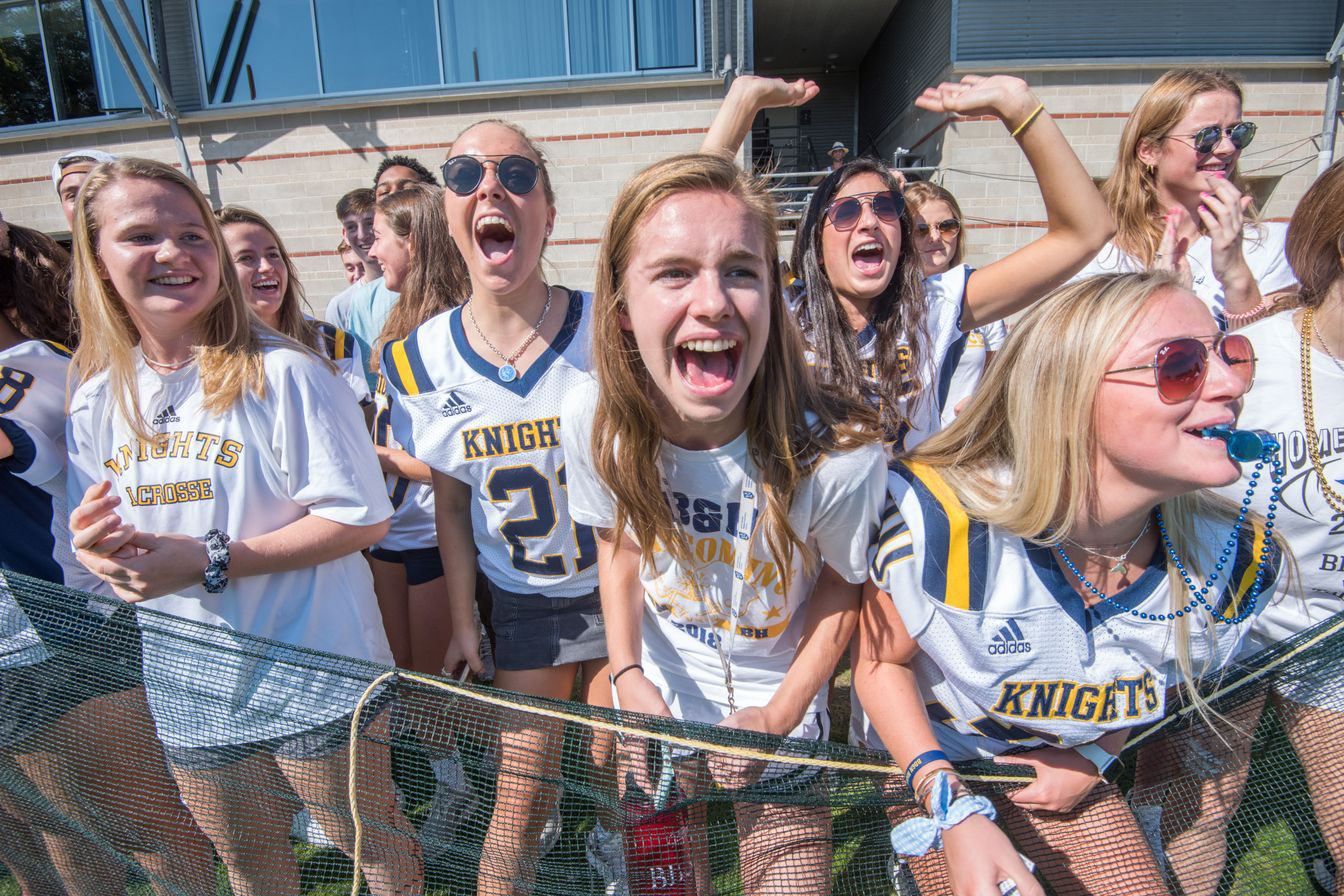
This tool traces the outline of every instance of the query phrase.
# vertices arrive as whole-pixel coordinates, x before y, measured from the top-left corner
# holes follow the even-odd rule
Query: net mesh
[[[44,650],[13,636],[0,654],[0,865],[0,894],[93,893],[517,893],[681,896],[694,893],[949,894],[940,854],[893,863],[889,837],[892,824],[916,814],[908,791],[886,756],[831,742],[801,741],[626,714],[433,679],[257,639],[10,575],[2,594],[11,633],[31,621]],[[1098,786],[1081,806],[1063,817],[1019,810],[1007,796],[1030,779],[1030,771],[977,762],[962,767],[972,788],[993,798],[1003,825],[1051,893],[1309,894],[1332,891],[1344,820],[1344,791],[1329,752],[1344,736],[1338,678],[1344,635],[1343,615],[1259,653],[1207,689],[1213,717],[1186,706],[1130,741],[1117,782]]]

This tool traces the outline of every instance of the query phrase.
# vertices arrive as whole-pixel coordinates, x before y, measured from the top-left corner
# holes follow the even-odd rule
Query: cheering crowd
[[[1188,896],[1213,893],[1223,870],[1209,860],[1244,786],[1244,765],[1230,760],[1164,809],[1201,823],[1148,839],[1110,773],[1129,732],[1187,704],[1230,663],[1341,611],[1344,499],[1334,461],[1344,433],[1344,162],[1320,175],[1288,224],[1261,221],[1237,171],[1238,156],[1255,136],[1238,83],[1224,73],[1182,68],[1160,76],[1130,113],[1111,174],[1099,191],[1031,87],[1013,76],[973,77],[927,89],[915,104],[936,114],[997,117],[1034,171],[1048,221],[1039,239],[978,269],[966,264],[967,228],[955,196],[932,182],[908,183],[875,158],[843,159],[816,185],[784,260],[772,197],[732,161],[759,110],[810,101],[816,85],[743,76],[734,81],[700,151],[654,163],[622,186],[603,231],[592,294],[547,281],[541,268],[557,202],[541,148],[509,121],[482,120],[460,132],[437,172],[395,155],[335,207],[348,286],[314,319],[281,234],[252,209],[212,205],[189,178],[165,163],[83,149],[58,159],[51,176],[74,236],[72,254],[37,231],[7,224],[0,260],[0,510],[12,521],[0,568],[122,600],[72,608],[80,649],[131,655],[130,671],[89,681],[72,674],[8,588],[0,590],[0,754],[53,803],[100,826],[110,821],[53,782],[97,774],[135,782],[133,854],[174,892],[215,893],[215,853],[238,896],[300,892],[290,834],[297,797],[313,835],[353,854],[346,747],[361,686],[259,656],[202,653],[188,687],[159,687],[180,646],[141,618],[139,644],[112,644],[99,633],[143,607],[250,636],[432,674],[471,674],[509,691],[780,735],[827,740],[829,682],[847,649],[853,666],[852,743],[889,752],[919,806],[942,825],[941,849],[901,858],[925,891],[990,896],[1009,880],[1023,893],[1167,893],[1164,868]],[[495,798],[477,877],[478,894],[526,893],[560,821],[554,789],[563,727],[540,717],[509,719],[497,739]],[[432,765],[440,793],[419,831],[398,805],[387,744],[393,713],[375,700],[360,768],[361,869],[375,895],[421,893],[429,835],[468,786],[451,742]],[[735,803],[742,888],[751,894],[824,893],[831,889],[830,808],[759,800]],[[125,872],[90,859],[71,830],[47,823],[0,791],[0,856],[25,894],[118,892]],[[1298,748],[1328,851],[1344,871],[1344,793],[1320,748]],[[1275,694],[1288,724],[1343,734],[1335,681]],[[1002,797],[973,794],[953,763],[988,757],[1033,768],[1036,781]],[[614,894],[628,894],[622,841],[610,817],[586,834],[589,860]],[[593,779],[615,792],[623,756],[609,737],[590,738]],[[757,795],[798,790],[799,772],[781,761],[750,781]],[[92,769],[51,742],[121,744]],[[707,860],[694,861],[687,892],[711,893]],[[301,718],[268,709],[296,692],[313,708]],[[1284,460],[1309,457],[1306,478],[1285,489]],[[1193,759],[1145,755],[1139,776]],[[1247,742],[1228,737],[1209,748],[1234,753]]]

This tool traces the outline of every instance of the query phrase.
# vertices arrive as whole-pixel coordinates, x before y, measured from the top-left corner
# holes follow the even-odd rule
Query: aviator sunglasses
[[[1197,153],[1208,154],[1212,152],[1225,134],[1237,150],[1243,149],[1251,143],[1257,130],[1256,123],[1242,121],[1226,128],[1215,125],[1210,125],[1200,129],[1191,135],[1166,135],[1183,142],[1188,139]]]
[[[540,169],[536,162],[518,155],[509,155],[499,159],[482,159],[468,155],[460,155],[448,159],[440,169],[446,187],[459,196],[470,195],[482,182],[487,164],[494,166],[496,179],[509,193],[520,197],[532,191],[536,185]]]
[[[960,224],[957,220],[949,218],[931,225],[921,221],[915,222],[914,229],[917,235],[921,237],[927,236],[932,231],[936,231],[939,235],[948,236],[957,234],[961,228]]]
[[[898,224],[905,205],[903,196],[894,191],[888,190],[870,193],[857,194],[837,200],[828,205],[824,211],[824,218],[829,220],[837,231],[847,231],[853,229],[861,218],[863,204],[868,203],[876,217],[885,223]]]
[[[1209,348],[1202,339],[1194,337],[1182,337],[1163,344],[1157,349],[1154,363],[1106,371],[1106,375],[1149,369],[1155,370],[1155,382],[1160,396],[1165,403],[1173,403],[1185,400],[1197,392],[1205,381],[1208,369]],[[1256,360],[1252,344],[1246,336],[1237,334],[1221,334],[1213,339],[1213,348],[1248,389],[1253,384]]]

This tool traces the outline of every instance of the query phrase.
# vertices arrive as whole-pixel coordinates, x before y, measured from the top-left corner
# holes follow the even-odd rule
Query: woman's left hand
[[[739,789],[755,782],[765,770],[766,763],[760,760],[733,756],[722,753],[711,753],[708,758],[708,770],[718,785],[726,789]],[[781,728],[786,722],[776,718],[769,707],[750,706],[731,714],[717,724],[723,727],[779,735],[787,734],[793,727]]]
[[[97,576],[110,584],[117,595],[127,602],[138,602],[177,592],[202,583],[209,560],[203,540],[185,535],[135,532],[126,544],[136,549],[135,556],[125,557],[82,556],[81,561]]]
[[[1011,756],[999,756],[994,759],[997,764],[1030,766],[1036,770],[1036,780],[1027,786],[1008,794],[1009,800],[1027,810],[1063,813],[1071,811],[1103,780],[1092,763],[1072,749],[1047,747]]]
[[[1227,178],[1211,178],[1210,189],[1201,193],[1201,203],[1198,214],[1211,240],[1211,261],[1214,274],[1226,290],[1248,287],[1255,280],[1244,257],[1242,243],[1245,213],[1253,198],[1243,195]]]
[[[917,107],[925,110],[963,116],[994,115],[1011,128],[1021,125],[1039,104],[1038,99],[1024,80],[1008,75],[983,76],[967,75],[958,82],[945,82],[935,87],[926,88],[914,102]]]

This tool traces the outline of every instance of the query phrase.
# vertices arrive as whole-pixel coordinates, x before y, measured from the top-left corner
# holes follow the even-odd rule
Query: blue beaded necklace
[[[1105,594],[1086,578],[1065,552],[1062,545],[1055,548],[1065,566],[1087,590],[1102,601],[1141,619],[1149,621],[1171,621],[1188,614],[1202,604],[1216,624],[1236,624],[1245,620],[1253,610],[1262,587],[1284,469],[1278,455],[1279,445],[1271,438],[1264,435],[1261,453],[1253,471],[1235,523],[1211,575],[1198,587],[1171,543],[1160,508],[1155,508],[1154,512],[1163,547],[1194,597],[1185,607],[1166,613],[1150,613],[1127,607]],[[1271,463],[1271,490],[1266,517],[1265,534],[1252,587],[1246,597],[1243,610],[1232,619],[1219,615],[1206,598],[1236,550],[1241,532],[1264,467]]]

